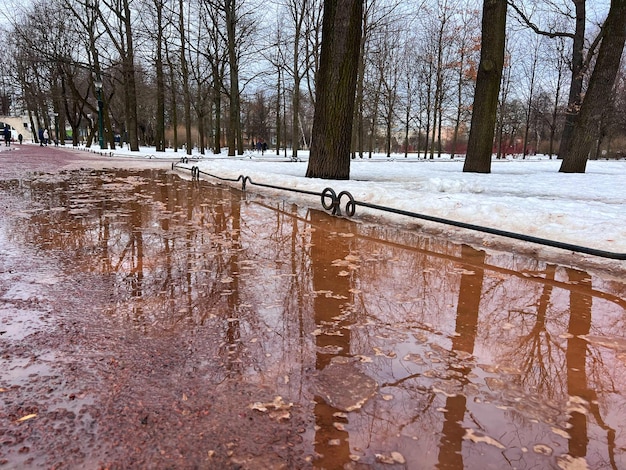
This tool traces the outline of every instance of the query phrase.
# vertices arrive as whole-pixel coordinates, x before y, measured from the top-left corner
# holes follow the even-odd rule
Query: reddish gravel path
[[[0,347],[0,470],[32,468],[63,469],[133,469],[154,468],[261,469],[310,468],[301,446],[301,433],[311,425],[294,409],[289,420],[279,422],[246,407],[252,401],[272,402],[275,397],[269,390],[241,383],[238,379],[212,382],[209,368],[202,374],[189,370],[190,340],[185,336],[188,330],[144,335],[100,313],[114,301],[110,276],[81,270],[78,248],[71,245],[71,235],[59,242],[54,222],[49,222],[41,203],[64,189],[58,184],[33,195],[48,179],[45,173],[84,168],[170,167],[172,162],[104,156],[70,148],[33,145],[0,148]],[[201,344],[220,344],[211,329],[193,336]],[[58,228],[64,236],[70,234],[71,228]],[[34,222],[30,214],[42,215]]]
[[[8,148],[6,147],[0,147],[0,158],[3,166],[2,173],[4,175],[11,174],[20,175],[27,171],[40,171],[44,172],[56,170],[74,162],[83,161],[85,152],[81,152],[68,147],[41,146],[30,144],[14,145]]]
[[[84,167],[91,168],[119,167],[124,168],[170,168],[172,159],[147,160],[141,159],[110,156],[110,151],[96,152],[91,152],[74,148],[70,146],[41,146],[37,144],[25,144],[8,147],[0,146],[0,174],[3,179],[17,178],[21,177],[27,172],[52,172],[64,169],[72,169]]]

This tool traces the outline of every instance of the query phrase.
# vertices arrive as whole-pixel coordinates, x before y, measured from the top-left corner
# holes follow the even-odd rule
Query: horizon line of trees
[[[242,154],[258,142],[266,142],[277,154],[288,151],[296,158],[299,149],[311,147],[322,40],[323,0],[290,0],[260,4],[253,0],[39,0],[14,10],[10,28],[1,34],[6,45],[6,65],[0,75],[0,114],[24,110],[34,131],[42,127],[58,131],[61,142],[68,138],[89,143],[97,139],[98,94],[94,81],[101,78],[105,145],[112,148],[124,141],[133,151],[146,144],[164,152],[165,148],[220,152],[227,147],[229,155]],[[371,156],[375,150],[387,153],[417,151],[430,158],[443,153],[464,153],[467,146],[481,51],[481,6],[479,0],[425,0],[417,5],[402,1],[364,0],[363,5],[350,147],[352,158]],[[541,8],[534,2],[497,0],[509,4],[503,67],[498,93],[494,138],[488,150],[496,154],[541,152],[556,156],[584,97],[603,36],[607,7],[582,0],[559,0]],[[595,141],[592,157],[626,151],[626,71],[622,63],[612,88],[610,104],[592,124]]]

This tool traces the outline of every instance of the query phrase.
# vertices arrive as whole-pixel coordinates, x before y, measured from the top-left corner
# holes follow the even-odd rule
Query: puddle
[[[93,439],[115,431],[97,418],[98,414],[121,409],[144,424],[173,412],[186,423],[172,425],[172,441],[159,441],[152,462],[164,462],[187,441],[187,464],[206,465],[206,456],[244,465],[289,457],[293,468],[475,468],[626,468],[626,333],[626,282],[512,253],[478,249],[411,231],[335,218],[324,213],[202,182],[188,182],[164,171],[103,171],[74,171],[4,188],[8,209],[3,221],[4,254],[25,249],[53,267],[58,276],[41,282],[36,298],[54,312],[62,310],[63,326],[78,339],[63,349],[68,366],[82,360],[90,375],[79,396],[91,405]],[[298,437],[269,451],[244,440],[250,426],[237,420],[242,416],[271,424],[276,433],[293,426]],[[198,444],[206,415],[222,423],[222,439],[237,425],[239,436],[209,449]],[[21,334],[12,325],[6,341],[27,340],[45,327],[35,319]],[[4,285],[1,302],[33,299],[33,294],[16,295],[16,288]],[[99,455],[116,455],[103,443],[98,444]],[[219,393],[221,389],[247,391],[231,395]],[[26,324],[21,314],[8,324]]]

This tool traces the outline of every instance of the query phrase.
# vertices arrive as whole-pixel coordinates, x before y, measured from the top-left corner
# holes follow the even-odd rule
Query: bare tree
[[[497,107],[504,60],[507,0],[484,0],[483,5],[481,52],[481,57],[478,71],[467,154],[463,170],[465,172],[489,173],[491,169],[491,162]]]
[[[560,12],[561,15],[574,18],[575,22],[574,32],[563,31],[560,21],[555,22],[547,28],[542,28],[532,21],[531,15],[527,14],[515,0],[508,0],[520,20],[532,29],[535,33],[553,38],[568,38],[572,40],[572,48],[570,61],[571,77],[567,108],[564,127],[559,149],[559,158],[563,158],[565,151],[569,147],[575,123],[582,103],[585,78],[603,34],[602,30],[593,40],[585,53],[585,47],[587,15],[586,0],[570,0],[573,11]]]
[[[212,128],[213,143],[212,141],[213,154],[221,154],[222,136],[222,105],[224,93],[227,87],[225,79],[229,56],[227,44],[222,32],[224,28],[224,19],[220,12],[219,6],[210,1],[205,0],[201,2],[201,28],[207,37],[203,48],[198,47],[199,52],[203,54],[204,58],[209,64],[211,72],[212,83],[210,85],[210,93],[212,100],[212,105],[213,113],[209,116],[213,117]]]
[[[539,42],[537,39],[532,46],[529,68],[526,72],[528,79],[528,95],[526,107],[526,115],[523,144],[523,159],[527,156],[529,151],[528,148],[532,114],[532,110],[534,102],[536,90],[537,72],[537,68],[539,60]]]
[[[305,33],[304,29],[305,21],[313,7],[311,0],[288,0],[287,5],[288,15],[293,25],[292,50],[292,62],[289,68],[293,82],[292,99],[292,158],[297,160],[300,141],[300,125],[299,116],[300,112],[301,82],[303,77],[306,72],[306,66],[308,62],[306,57],[302,58],[305,44],[302,44]]]
[[[559,171],[567,173],[585,173],[586,163],[597,133],[597,124],[601,119],[602,113],[610,103],[626,39],[626,0],[612,0],[609,12],[603,27],[603,37],[591,78],[575,124],[573,134],[562,154],[563,161]]]
[[[100,0],[106,9],[100,8],[98,4],[94,4],[110,40],[120,57],[123,83],[125,126],[128,135],[131,151],[139,151],[139,146],[137,128],[137,97],[135,67],[135,57],[133,31],[133,22],[131,4],[132,0]]]
[[[451,158],[454,158],[456,153],[462,125],[464,128],[466,119],[471,116],[470,109],[470,104],[468,103],[469,87],[474,85],[476,78],[476,66],[479,60],[477,54],[479,43],[479,23],[477,15],[475,11],[466,11],[461,13],[462,17],[461,24],[457,24],[454,30],[453,43],[457,51],[456,58],[453,58],[452,67],[456,69],[456,110],[455,114],[453,135],[451,149]]]
[[[180,36],[180,52],[179,56],[180,64],[180,72],[183,95],[183,105],[185,128],[185,146],[187,155],[192,155],[193,145],[191,129],[191,95],[189,79],[189,70],[187,54],[189,49],[186,30],[186,14],[190,14],[185,8],[185,4],[184,0],[179,0],[178,5],[178,32]],[[190,4],[187,1],[187,6]]]
[[[397,2],[382,2],[378,0],[364,0],[362,31],[360,43],[360,47],[355,106],[355,125],[353,129],[352,145],[353,157],[358,153],[360,158],[363,158],[365,142],[366,82],[368,72],[367,68],[374,67],[374,82],[379,85],[368,87],[373,91],[369,97],[370,107],[373,111],[370,115],[370,129],[369,150],[371,154],[377,121],[379,98],[381,94],[381,85],[378,79],[379,73],[384,73],[384,68],[396,66],[390,61],[384,62],[384,58],[379,57],[378,50],[375,44],[378,34],[383,34],[391,28],[398,15],[394,14],[398,6]]]
[[[306,173],[307,177],[338,179],[348,179],[350,171],[350,149],[357,74],[358,70],[358,58],[362,27],[363,0],[339,0],[335,1],[325,0],[324,11],[321,55],[316,86],[316,101],[310,157]]]

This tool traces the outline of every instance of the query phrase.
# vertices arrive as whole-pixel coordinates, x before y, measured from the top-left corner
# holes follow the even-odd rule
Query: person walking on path
[[[11,130],[9,125],[7,124],[5,124],[3,132],[4,136],[5,146],[10,146],[11,140]]]
[[[49,134],[47,129],[44,129],[43,134],[44,145],[47,146],[49,141]]]
[[[40,145],[41,146],[45,145],[44,144],[44,132],[42,128],[39,128],[38,134]]]
[[[20,145],[22,145],[23,137],[21,133],[18,136],[18,140]]]

